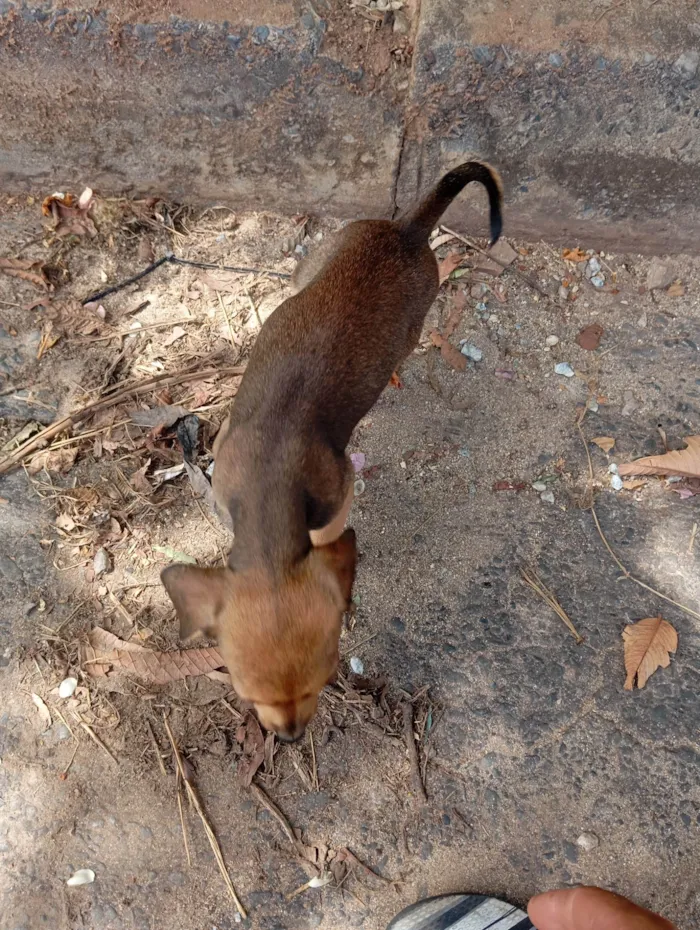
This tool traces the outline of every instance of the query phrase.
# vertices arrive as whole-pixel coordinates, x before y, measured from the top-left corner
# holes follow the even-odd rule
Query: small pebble
[[[599,846],[600,840],[596,834],[589,832],[584,832],[577,838],[576,843],[577,845],[586,851],[590,851]]]
[[[561,285],[558,290],[558,296],[563,300],[567,300],[569,295],[569,290],[566,286]]]
[[[618,491],[622,490],[623,486],[623,480],[619,475],[615,474],[611,476],[611,486],[613,490]]]
[[[93,561],[93,569],[96,577],[97,577],[107,571],[110,567],[110,560],[107,551],[103,548],[99,548],[95,553]]]
[[[569,364],[565,362],[561,362],[556,364],[554,369],[556,374],[564,376],[568,378],[574,377],[575,372]]]
[[[61,740],[63,741],[69,739],[71,736],[71,732],[65,724],[61,723],[56,727],[55,734],[57,740]]]
[[[482,350],[470,343],[467,342],[461,345],[460,351],[463,355],[475,362],[480,362],[483,358],[483,354]]]
[[[59,697],[63,699],[71,697],[75,692],[78,682],[75,677],[66,677],[60,684],[58,689]]]
[[[355,472],[359,474],[365,466],[366,460],[365,454],[361,452],[357,453],[351,453],[350,456],[353,466]]]
[[[487,306],[485,302],[481,301],[476,304],[476,310],[477,310],[483,313],[487,310]]]
[[[590,280],[594,287],[599,288],[603,288],[605,284],[605,277],[601,274],[597,274],[592,276]]]
[[[588,260],[586,271],[587,277],[591,277],[601,271],[601,265],[597,257],[593,256]]]
[[[610,474],[617,475],[619,471],[618,466],[617,464],[613,462],[609,465],[609,469]]]
[[[351,669],[355,674],[360,675],[364,675],[364,665],[362,661],[359,657],[353,656],[350,660],[350,665]]]
[[[592,397],[587,400],[586,406],[588,410],[594,413],[598,412],[599,408],[599,403],[595,397]]]
[[[363,494],[365,490],[366,486],[364,480],[359,478],[354,481],[354,496],[357,497]]]
[[[554,504],[555,500],[554,495],[552,491],[545,491],[540,494],[540,499],[544,502]]]
[[[537,481],[532,484],[533,489],[539,492],[544,492],[547,490],[547,486],[545,482]]]
[[[545,343],[548,347],[552,347],[558,344],[560,340],[558,336],[554,335],[550,335],[546,337]]]
[[[73,887],[91,883],[95,881],[95,873],[90,869],[80,869],[73,874],[66,882],[67,885]]]

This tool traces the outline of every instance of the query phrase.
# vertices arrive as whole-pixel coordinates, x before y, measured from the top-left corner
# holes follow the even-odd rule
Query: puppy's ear
[[[339,582],[341,591],[347,605],[350,603],[352,588],[355,576],[357,556],[356,535],[354,529],[346,529],[343,533],[335,542],[317,548],[313,550],[335,574]]]
[[[175,607],[180,623],[180,639],[188,640],[200,633],[212,638],[216,636],[218,624],[218,617],[224,603],[230,572],[228,568],[205,569],[190,565],[174,564],[161,571],[161,579]]]

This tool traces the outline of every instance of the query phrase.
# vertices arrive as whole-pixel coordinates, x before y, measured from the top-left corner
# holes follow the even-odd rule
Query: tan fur
[[[425,316],[438,291],[437,263],[428,243],[429,223],[467,182],[477,179],[486,185],[490,197],[492,230],[500,230],[500,190],[491,170],[472,162],[448,174],[408,219],[396,221],[361,221],[348,225],[316,255],[300,264],[294,278],[295,293],[269,317],[258,336],[232,410],[216,439],[213,486],[218,506],[231,517],[236,533],[227,568],[206,570],[182,565],[168,567],[161,576],[180,616],[182,636],[201,631],[217,638],[238,695],[254,704],[263,725],[287,739],[297,738],[313,715],[320,690],[335,673],[342,614],[350,600],[356,560],[354,531],[341,532],[352,503],[353,469],[345,450],[355,425],[373,405],[394,371],[418,343]]]

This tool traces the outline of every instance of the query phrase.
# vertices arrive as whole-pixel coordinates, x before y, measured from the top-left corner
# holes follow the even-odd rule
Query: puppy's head
[[[315,712],[319,693],[336,672],[342,616],[349,603],[355,571],[356,547],[354,530],[346,530],[338,540],[326,546],[314,548],[279,581],[260,569],[234,571],[229,568],[206,569],[180,564],[163,569],[161,577],[179,615],[181,638],[188,639],[201,632],[216,639],[239,698],[253,704],[263,726],[287,741],[299,739]]]

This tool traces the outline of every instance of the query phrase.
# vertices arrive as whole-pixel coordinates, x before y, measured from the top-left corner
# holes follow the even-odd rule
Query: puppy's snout
[[[304,735],[307,727],[304,724],[303,726],[297,727],[291,730],[287,730],[277,731],[277,735],[280,740],[287,743],[294,743],[299,741]]]

